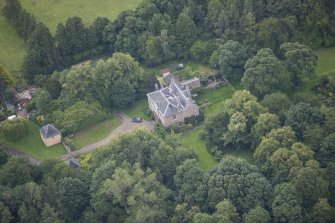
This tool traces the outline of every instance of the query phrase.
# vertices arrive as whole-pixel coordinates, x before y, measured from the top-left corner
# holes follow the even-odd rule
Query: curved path
[[[84,147],[78,150],[74,151],[71,152],[65,155],[59,157],[60,160],[67,160],[71,157],[72,157],[94,151],[97,148],[107,144],[113,139],[118,137],[122,134],[130,132],[134,129],[140,127],[145,128],[151,131],[152,130],[154,129],[155,122],[153,121],[148,121],[144,120],[140,123],[134,123],[127,115],[123,113],[119,113],[118,116],[122,121],[122,124],[111,132],[107,137],[93,144]]]

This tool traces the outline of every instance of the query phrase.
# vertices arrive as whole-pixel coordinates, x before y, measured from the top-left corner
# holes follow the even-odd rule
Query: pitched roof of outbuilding
[[[49,138],[53,137],[57,135],[59,135],[62,133],[52,124],[48,124],[44,126],[39,130],[43,138]]]

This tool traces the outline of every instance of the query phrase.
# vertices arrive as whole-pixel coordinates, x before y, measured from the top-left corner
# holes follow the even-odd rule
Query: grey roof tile
[[[42,137],[46,139],[46,138],[50,138],[61,134],[61,132],[52,124],[48,124],[44,126],[39,130],[41,135],[42,135]]]

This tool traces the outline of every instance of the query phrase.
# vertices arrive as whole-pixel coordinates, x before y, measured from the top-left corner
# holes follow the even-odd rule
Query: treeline
[[[280,47],[284,42],[298,42],[315,47],[329,47],[335,45],[334,18],[334,5],[331,0],[296,0],[290,1],[254,0],[232,1],[213,0],[205,1],[175,1],[145,0],[133,11],[122,12],[116,20],[111,22],[105,18],[98,18],[87,28],[79,17],[69,17],[65,24],[59,24],[55,35],[52,37],[48,29],[43,24],[37,25],[35,19],[30,28],[17,20],[22,17],[10,15],[17,15],[22,12],[27,19],[33,16],[29,15],[22,9],[18,0],[7,0],[4,10],[7,17],[14,24],[35,32],[29,32],[28,50],[24,67],[24,71],[30,82],[34,81],[35,76],[39,74],[47,74],[60,67],[65,67],[83,60],[105,53],[126,52],[132,55],[137,61],[144,62],[149,66],[156,65],[168,60],[176,58],[190,58],[213,65],[217,65],[218,48],[229,40],[238,41],[244,46],[248,55],[252,57],[260,48],[269,48],[278,54]]]
[[[235,223],[268,222],[294,222],[329,223],[335,221],[334,210],[334,160],[329,162],[327,168],[320,168],[319,163],[315,158],[312,149],[298,140],[292,128],[288,126],[275,126],[264,134],[259,145],[254,153],[255,164],[251,164],[240,158],[225,156],[213,169],[206,171],[200,167],[192,151],[179,145],[173,136],[162,132],[158,135],[141,130],[122,136],[110,145],[82,158],[82,168],[78,170],[73,169],[60,161],[46,161],[38,166],[31,166],[25,159],[13,157],[9,158],[3,150],[0,154],[0,216],[3,222],[147,222],[200,223],[231,222]],[[243,91],[236,93],[234,97],[248,93]]]

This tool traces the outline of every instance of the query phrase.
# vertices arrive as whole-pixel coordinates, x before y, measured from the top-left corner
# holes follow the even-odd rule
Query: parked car
[[[135,118],[132,118],[132,122],[141,123],[142,122],[142,118],[137,117],[133,117]]]

